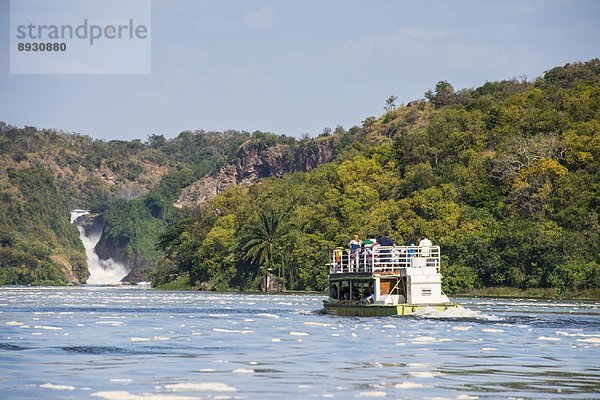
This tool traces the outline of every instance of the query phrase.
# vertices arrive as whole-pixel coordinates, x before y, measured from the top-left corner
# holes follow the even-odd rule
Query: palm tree
[[[276,214],[272,212],[260,212],[259,217],[259,223],[251,228],[242,238],[242,248],[245,254],[243,258],[253,263],[258,262],[259,265],[266,265],[268,270],[272,267],[276,257],[277,245],[284,231],[281,215]]]

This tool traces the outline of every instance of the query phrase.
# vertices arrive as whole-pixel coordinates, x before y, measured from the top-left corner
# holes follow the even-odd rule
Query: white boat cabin
[[[353,304],[370,304],[389,305],[408,304],[412,305],[441,304],[448,303],[449,299],[443,292],[441,288],[440,261],[440,246],[377,246],[370,248],[362,248],[354,252],[341,248],[334,249],[329,265],[330,299],[335,302]]]

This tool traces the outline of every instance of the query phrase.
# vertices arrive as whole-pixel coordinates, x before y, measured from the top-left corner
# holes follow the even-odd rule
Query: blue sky
[[[326,125],[333,128],[338,124],[348,128],[370,115],[381,116],[387,96],[396,95],[400,104],[419,98],[439,80],[448,80],[455,88],[476,87],[488,81],[527,76],[532,79],[552,67],[579,60],[583,61],[600,56],[600,0],[477,1],[308,0],[294,1],[214,0],[152,0],[152,73],[147,75],[10,75],[9,70],[9,0],[0,1],[0,119],[16,126],[30,125],[82,133],[101,139],[144,139],[152,133],[173,137],[183,130],[260,130],[296,136],[306,133],[317,136]]]

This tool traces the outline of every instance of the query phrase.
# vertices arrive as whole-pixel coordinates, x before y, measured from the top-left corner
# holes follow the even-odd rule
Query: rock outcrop
[[[242,185],[248,187],[259,182],[268,177],[280,177],[287,173],[294,172],[308,172],[320,165],[332,161],[335,155],[332,137],[312,139],[305,144],[295,145],[279,144],[272,146],[262,142],[256,143],[249,142],[241,146],[235,158],[220,169],[216,175],[207,175],[181,191],[178,201],[174,204],[179,208],[196,206],[224,191],[228,187],[234,185]]]

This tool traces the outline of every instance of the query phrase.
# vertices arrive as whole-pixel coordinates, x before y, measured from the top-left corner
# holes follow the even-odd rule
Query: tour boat
[[[451,302],[443,292],[441,286],[440,261],[440,246],[376,246],[371,248],[364,248],[354,252],[339,248],[335,249],[328,264],[329,298],[323,302],[326,313],[344,316],[377,316],[406,315],[421,311],[427,312],[431,310],[442,311],[461,306]]]

